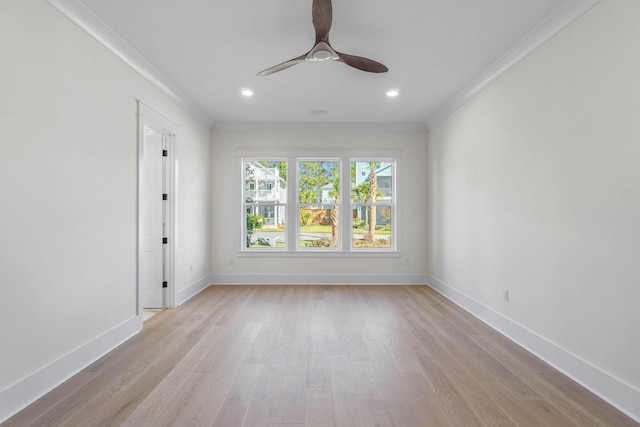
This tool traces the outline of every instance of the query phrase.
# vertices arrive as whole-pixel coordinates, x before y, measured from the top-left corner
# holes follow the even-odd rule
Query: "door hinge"
[[[162,200],[168,200],[168,194],[164,193],[162,196]]]
[[[168,283],[167,281],[163,281],[163,288],[167,288],[168,287]]]
[[[167,157],[168,155],[168,150],[163,149],[162,151],[162,155],[163,157]]]
[[[163,244],[167,244],[168,243],[168,239],[167,237],[163,237],[162,242]]]

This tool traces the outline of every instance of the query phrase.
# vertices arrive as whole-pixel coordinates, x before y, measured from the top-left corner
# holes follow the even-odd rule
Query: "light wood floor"
[[[7,426],[189,426],[193,425],[238,426],[503,426],[626,426],[639,425],[425,286],[220,286],[210,287],[178,309],[163,311],[145,323],[145,330],[3,424]]]

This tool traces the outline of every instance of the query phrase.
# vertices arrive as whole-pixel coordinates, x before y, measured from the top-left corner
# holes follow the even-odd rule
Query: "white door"
[[[142,308],[163,308],[164,259],[163,252],[163,178],[164,174],[163,165],[163,134],[145,127],[143,141],[141,188],[141,217],[142,249],[141,272]]]

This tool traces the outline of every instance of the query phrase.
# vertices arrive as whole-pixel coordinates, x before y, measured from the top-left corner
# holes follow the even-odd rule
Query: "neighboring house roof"
[[[388,177],[392,176],[392,163],[388,162],[383,162],[385,163],[381,163],[380,167],[375,170],[376,176],[379,177]],[[356,173],[356,184],[359,185],[364,182],[368,182],[370,178],[371,172],[367,166],[365,170],[366,176],[363,178]]]
[[[358,186],[369,181],[371,173],[370,172],[368,163],[358,162],[356,169],[356,186]],[[389,179],[392,177],[392,163],[388,162],[384,162],[375,170],[379,185],[384,181],[390,183]],[[333,188],[333,184],[329,183],[321,187],[322,191],[322,196],[323,202],[330,202],[332,198],[329,197],[329,193]],[[390,198],[390,194],[389,189],[380,186],[378,190],[382,192],[381,199],[386,199]]]

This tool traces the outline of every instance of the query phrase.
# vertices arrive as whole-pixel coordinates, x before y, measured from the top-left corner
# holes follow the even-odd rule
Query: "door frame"
[[[167,151],[164,172],[164,176],[168,198],[165,207],[165,236],[169,240],[165,246],[164,265],[165,279],[168,283],[164,291],[164,306],[168,308],[175,308],[176,304],[175,267],[175,250],[176,236],[175,213],[177,196],[176,173],[176,163],[175,148],[178,135],[179,126],[138,100],[136,100],[138,112],[138,178],[137,201],[137,307],[136,315],[141,318],[143,313],[142,282],[143,237],[142,226],[143,217],[141,204],[143,187],[144,133],[145,127],[151,128],[163,134]]]

